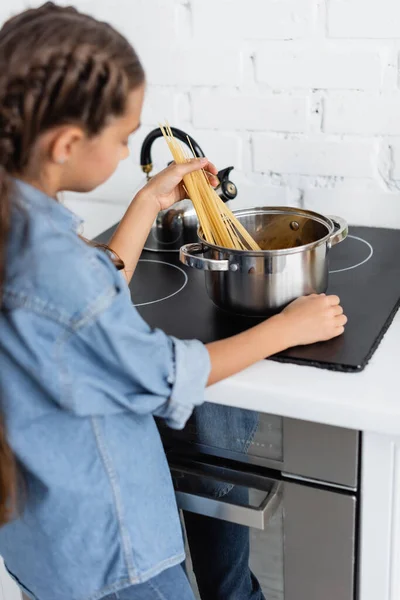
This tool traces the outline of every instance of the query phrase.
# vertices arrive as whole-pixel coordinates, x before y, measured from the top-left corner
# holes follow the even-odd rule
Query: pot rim
[[[259,250],[261,251],[231,249],[215,245],[204,240],[200,233],[201,227],[198,228],[198,238],[203,245],[221,252],[238,254],[243,255],[259,257],[294,254],[306,251],[319,246],[323,244],[328,243],[335,231],[335,226],[333,221],[328,217],[316,212],[310,210],[294,207],[269,206],[265,207],[256,207],[245,209],[240,209],[231,212],[237,217],[254,214],[282,214],[282,213],[308,217],[318,222],[327,227],[327,234],[323,237],[313,242],[292,248],[287,248],[271,250]]]

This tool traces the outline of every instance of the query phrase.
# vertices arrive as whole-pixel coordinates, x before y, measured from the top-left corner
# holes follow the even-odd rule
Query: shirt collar
[[[71,229],[76,232],[77,232],[83,220],[58,201],[31,185],[18,179],[13,179],[18,193],[18,197],[27,205],[35,208],[35,210],[41,210],[51,215],[52,219],[64,229]]]

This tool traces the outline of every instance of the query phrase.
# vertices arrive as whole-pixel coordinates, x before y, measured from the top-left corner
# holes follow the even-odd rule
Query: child
[[[277,316],[233,338],[204,346],[199,341],[181,341],[150,329],[131,305],[128,284],[156,214],[183,197],[182,175],[206,167],[213,185],[216,168],[202,158],[171,166],[154,178],[134,199],[110,244],[109,252],[87,245],[77,234],[78,219],[56,200],[60,190],[89,191],[105,181],[128,154],[128,136],[139,127],[145,79],[141,64],[127,41],[109,26],[70,9],[47,4],[20,14],[6,23],[0,33],[0,351],[1,411],[4,418],[0,439],[0,551],[9,570],[29,597],[38,600],[154,600],[189,600],[194,598],[181,564],[184,559],[181,529],[169,472],[153,416],[163,417],[171,427],[182,428],[195,405],[202,404],[204,387],[229,376],[260,359],[294,345],[326,340],[342,333],[346,321],[337,297],[315,296],[299,299]]]

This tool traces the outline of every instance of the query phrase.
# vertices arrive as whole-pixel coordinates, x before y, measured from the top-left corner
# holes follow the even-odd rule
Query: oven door
[[[179,509],[249,527],[251,555],[250,566],[259,581],[265,596],[268,600],[354,600],[355,539],[356,519],[356,497],[349,492],[325,489],[295,481],[275,478],[270,471],[267,476],[241,469],[243,465],[234,464],[234,468],[211,463],[203,460],[187,461],[178,458],[170,464]],[[233,502],[231,493],[221,497],[213,492],[219,488],[231,489],[233,485],[235,490],[234,497],[240,499]],[[189,572],[190,578],[194,580],[193,573]]]

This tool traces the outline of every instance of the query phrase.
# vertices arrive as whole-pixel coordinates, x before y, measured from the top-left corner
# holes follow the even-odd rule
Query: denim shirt
[[[78,219],[63,206],[31,186],[18,181],[15,185],[3,303],[0,313],[0,399],[10,444],[17,459],[22,480],[21,508],[16,518],[0,529],[0,551],[10,572],[30,597],[39,600],[95,600],[136,583],[143,582],[185,559],[181,529],[169,472],[154,418],[160,416],[173,428],[182,428],[195,406],[201,404],[210,368],[208,352],[199,341],[180,341],[148,326],[132,305],[128,286],[105,252],[89,246],[77,236]]]

